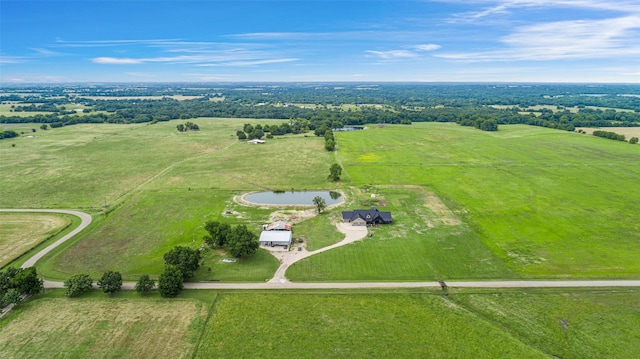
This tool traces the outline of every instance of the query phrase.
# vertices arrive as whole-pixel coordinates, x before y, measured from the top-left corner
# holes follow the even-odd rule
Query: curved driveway
[[[79,226],[64,236],[27,260],[22,266],[22,268],[33,267],[37,261],[57,247],[83,230],[92,222],[92,218],[89,214],[82,212],[70,210],[48,209],[0,209],[0,212],[29,213],[53,213],[73,215],[78,217],[82,220]]]
[[[184,289],[343,289],[386,288],[417,288],[440,287],[440,282],[353,282],[331,283],[308,283],[272,281],[263,283],[184,283]],[[529,281],[516,280],[512,281],[490,281],[446,282],[448,287],[489,288],[549,288],[554,287],[558,288],[579,287],[640,287],[640,280],[565,280],[561,281],[551,280],[535,280]],[[73,215],[81,218],[81,224],[76,228],[26,261],[22,266],[24,268],[32,266],[42,257],[84,229],[91,223],[92,219],[90,215],[80,211],[49,209],[0,209],[0,212],[11,212],[22,213],[26,212],[45,213],[57,213]],[[63,288],[63,282],[45,281],[43,285],[47,288]],[[135,283],[127,282],[121,288],[125,290],[134,290]]]

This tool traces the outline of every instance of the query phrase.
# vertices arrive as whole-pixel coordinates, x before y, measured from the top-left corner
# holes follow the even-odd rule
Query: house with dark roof
[[[392,217],[390,212],[382,212],[378,211],[375,207],[370,208],[372,209],[366,210],[343,211],[342,214],[343,222],[350,223],[355,226],[377,225],[382,224],[392,224]]]

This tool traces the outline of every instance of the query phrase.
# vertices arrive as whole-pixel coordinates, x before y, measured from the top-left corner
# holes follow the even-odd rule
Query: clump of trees
[[[158,282],[158,290],[162,297],[175,297],[182,291],[183,287],[183,274],[177,266],[165,264],[164,272],[160,274]]]
[[[0,131],[0,139],[4,139],[17,137],[18,135],[18,133],[12,130],[9,130],[5,131]]]
[[[630,137],[629,143],[632,144],[637,144],[639,141],[638,137],[632,137],[631,139]]]
[[[466,118],[459,118],[456,123],[463,126],[472,126],[478,129],[485,131],[498,131],[498,122],[494,119],[485,119],[474,117],[469,118],[465,117]]]
[[[162,297],[175,297],[183,290],[183,281],[192,277],[195,271],[200,266],[200,251],[183,246],[177,246],[164,255],[165,264],[163,273],[160,274],[158,281],[158,290]],[[148,278],[142,279],[138,281],[143,282],[140,286],[139,292],[144,293],[144,288],[150,286],[154,286],[149,282]],[[138,290],[138,284],[135,289]]]
[[[324,133],[325,143],[325,149],[328,151],[334,151],[335,149],[335,138],[332,130],[331,129],[327,129]]]
[[[176,126],[178,131],[180,132],[195,131],[199,131],[199,126],[196,124],[192,122],[189,121],[184,124],[179,124]]]
[[[597,130],[592,133],[595,136],[609,139],[621,141],[625,141],[625,136],[621,134],[618,134],[614,132],[605,131],[599,130]]]
[[[200,252],[185,246],[176,246],[171,251],[167,252],[164,256],[165,265],[172,265],[177,267],[181,271],[183,280],[187,280],[191,278],[199,266],[200,258]]]
[[[232,227],[227,224],[215,221],[207,221],[205,224],[205,229],[209,233],[203,237],[204,242],[211,248],[226,248],[229,254],[235,257],[250,255],[256,252],[259,247],[259,243],[258,236],[248,229],[246,225],[239,225]]]
[[[13,267],[9,267],[4,272],[0,272],[0,307],[10,304],[21,304],[23,297],[39,293],[43,288],[43,282],[41,278],[39,278],[35,267],[23,268],[17,269]]]
[[[280,136],[288,134],[301,134],[310,131],[313,127],[307,119],[298,118],[285,123],[269,125],[264,125],[256,124],[255,126],[249,123],[245,124],[244,125],[242,130],[237,130],[236,135],[239,140],[252,139],[262,139],[262,137],[273,138],[273,136]]]

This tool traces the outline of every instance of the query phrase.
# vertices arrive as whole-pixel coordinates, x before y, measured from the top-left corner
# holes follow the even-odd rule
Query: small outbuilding
[[[381,212],[373,206],[370,210],[364,210],[344,211],[342,212],[343,222],[350,223],[354,226],[376,225],[383,224],[392,224],[392,217],[390,212]]]
[[[273,247],[276,246],[283,246],[288,250],[290,245],[292,241],[292,232],[285,230],[271,230],[269,231],[262,231],[259,240],[260,245],[269,246]]]
[[[266,142],[266,141],[258,139],[253,139],[248,141],[246,141],[250,144],[265,144]]]
[[[291,231],[291,225],[290,225],[283,221],[279,221],[269,224],[264,224],[263,226],[263,230],[270,231]]]

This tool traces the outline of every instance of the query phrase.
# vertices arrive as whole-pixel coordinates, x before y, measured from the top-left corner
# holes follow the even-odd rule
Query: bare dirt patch
[[[61,216],[43,214],[21,213],[2,213],[0,216],[0,267],[1,267],[59,231],[70,224],[70,220]]]
[[[4,357],[10,358],[27,357],[39,358],[50,357],[87,357],[150,358],[174,358],[189,357],[194,349],[194,344],[190,337],[194,337],[192,322],[200,317],[206,316],[204,309],[195,301],[181,300],[170,301],[138,300],[71,300],[64,298],[57,298],[36,301],[0,329],[0,347]]]

